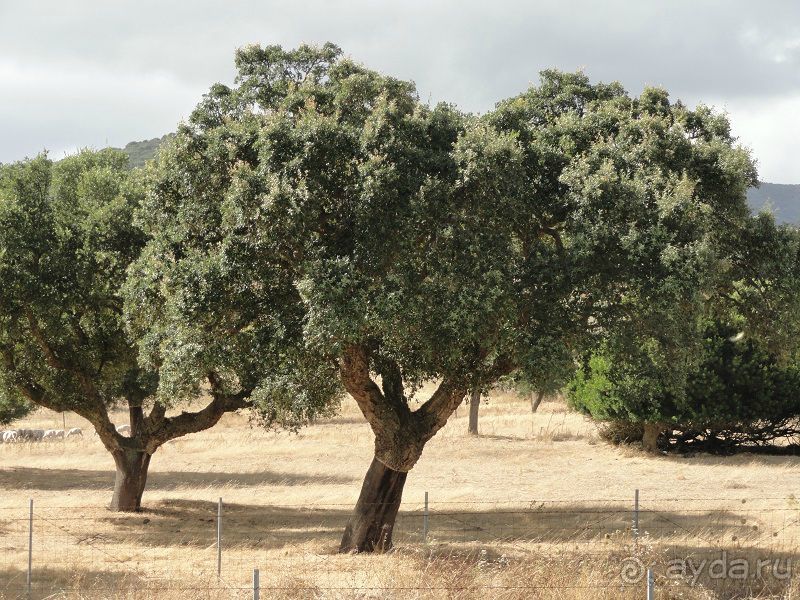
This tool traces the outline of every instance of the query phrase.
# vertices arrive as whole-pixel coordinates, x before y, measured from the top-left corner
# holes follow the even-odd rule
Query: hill
[[[761,182],[759,187],[748,190],[748,201],[752,210],[758,211],[766,207],[774,211],[777,221],[785,223],[800,224],[800,184],[778,184]]]
[[[155,138],[148,140],[129,142],[122,150],[129,156],[131,168],[143,167],[146,161],[154,157],[156,152],[161,144],[169,138],[172,134],[168,134],[159,138]]]

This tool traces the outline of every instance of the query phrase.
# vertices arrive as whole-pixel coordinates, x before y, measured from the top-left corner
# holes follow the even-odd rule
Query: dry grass
[[[598,441],[594,426],[556,400],[545,401],[534,416],[526,400],[498,392],[481,409],[481,437],[468,437],[465,406],[431,442],[408,481],[396,534],[397,552],[382,556],[339,556],[334,551],[371,457],[372,434],[352,401],[344,403],[340,415],[293,434],[253,430],[245,417],[230,414],[218,427],[163,447],[153,459],[143,514],[121,515],[106,511],[113,479],[113,462],[96,438],[32,445],[0,445],[0,597],[13,597],[24,589],[27,554],[27,502],[35,499],[34,598],[245,598],[254,566],[261,570],[262,598],[514,598],[581,599],[643,597],[643,585],[622,586],[619,575],[623,558],[633,555],[658,567],[660,598],[798,598],[798,583],[767,578],[715,581],[703,576],[695,587],[664,578],[664,565],[673,557],[715,558],[723,548],[737,557],[795,558],[800,512],[793,498],[797,458],[742,455],[726,458],[698,455],[689,458],[646,455],[633,448],[616,448]],[[217,498],[224,498],[223,587],[216,578],[215,516]],[[629,530],[633,489],[642,490],[641,539],[634,548]],[[430,493],[432,511],[429,544],[420,543],[421,506],[425,490]],[[41,410],[20,426],[61,428],[61,416]],[[67,427],[87,425],[67,414]]]

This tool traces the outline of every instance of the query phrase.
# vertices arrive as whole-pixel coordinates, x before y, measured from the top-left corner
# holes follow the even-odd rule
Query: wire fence
[[[223,500],[168,499],[141,513],[113,513],[94,506],[49,506],[36,504],[0,507],[0,597],[7,598],[415,598],[792,598],[800,590],[792,565],[800,556],[800,503],[794,498],[652,498],[633,492],[630,498],[587,502],[566,501],[494,502],[437,502],[433,493],[417,503],[404,502],[394,529],[394,552],[382,555],[339,555],[338,541],[352,510],[351,504],[261,505],[227,503]],[[647,569],[652,569],[653,590],[648,591]]]

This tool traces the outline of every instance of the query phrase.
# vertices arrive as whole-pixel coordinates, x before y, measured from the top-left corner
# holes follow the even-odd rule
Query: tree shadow
[[[581,569],[585,562],[597,561],[604,579],[617,582],[623,559],[633,555],[663,570],[670,559],[714,560],[725,550],[732,557],[799,559],[800,549],[780,547],[781,540],[796,541],[796,531],[785,528],[793,521],[783,521],[783,528],[768,526],[764,517],[727,510],[664,511],[642,510],[639,515],[639,538],[633,537],[630,508],[612,502],[604,506],[536,503],[519,510],[464,510],[447,504],[435,505],[429,514],[427,544],[422,542],[423,513],[401,509],[393,536],[398,553],[418,557],[421,561],[438,560],[440,565],[476,565],[480,568],[504,569],[512,561],[549,561],[546,566]],[[35,532],[57,559],[37,571],[37,583],[45,592],[48,586],[68,586],[78,569],[83,585],[101,590],[117,584],[131,573],[125,585],[136,584],[135,578],[145,573],[154,581],[161,577],[162,569],[196,569],[214,575],[216,565],[217,503],[211,500],[167,499],[155,502],[145,513],[106,513],[99,518],[73,519],[67,514],[41,512],[35,523]],[[246,503],[225,503],[222,509],[223,570],[235,573],[258,564],[289,572],[296,564],[308,568],[331,559],[352,509],[351,505],[307,506],[269,506]],[[19,586],[20,571],[0,568],[0,597],[4,586]],[[104,559],[114,573],[93,570],[92,557]],[[355,558],[342,557],[354,568],[371,568]],[[24,561],[25,541],[21,538],[14,550]],[[56,570],[54,563],[76,566],[72,569]],[[780,590],[780,584],[769,583],[769,589]],[[336,562],[326,568],[343,568]]]
[[[173,490],[185,487],[213,487],[217,486],[238,487],[250,487],[262,485],[285,486],[298,486],[314,484],[349,484],[357,482],[354,478],[335,475],[284,473],[266,470],[252,473],[165,471],[153,471],[148,475],[147,490]],[[109,490],[113,489],[115,475],[113,471],[70,469],[46,469],[22,467],[0,469],[0,488],[11,489],[29,489],[45,491],[76,490]]]
[[[641,511],[639,515],[639,538],[632,534],[632,510],[618,505],[596,506],[536,504],[524,509],[504,510],[468,510],[434,507],[428,518],[428,541],[437,544],[530,544],[534,546],[567,545],[594,549],[635,543],[684,544],[689,540],[711,547],[740,546],[746,544],[773,545],[800,527],[786,530],[786,521],[777,524],[756,515],[725,510],[677,511]],[[218,504],[211,500],[185,499],[166,499],[149,504],[142,513],[110,513],[73,524],[67,523],[81,539],[90,539],[94,545],[117,546],[213,548],[216,543]],[[268,550],[310,545],[314,553],[334,553],[352,510],[352,505],[313,506],[290,506],[225,503],[222,510],[223,545],[227,548]],[[419,511],[400,510],[393,538],[397,546],[420,544],[423,540],[424,515]]]
[[[187,596],[186,582],[180,582],[171,577],[152,578],[145,572],[137,570],[125,565],[119,565],[116,569],[102,570],[81,565],[79,569],[64,567],[60,568],[35,564],[32,573],[31,595],[27,594],[27,571],[20,568],[0,567],[0,598],[17,599],[43,599],[68,597],[95,598],[114,598],[121,594],[125,597],[129,597],[128,592],[134,592],[132,597],[145,598],[157,595],[160,590],[175,590],[176,597],[190,597],[196,589],[190,589]],[[194,581],[194,586],[206,585],[209,590],[215,589],[210,585],[219,585],[221,592],[227,593],[223,586],[208,576],[201,585]]]

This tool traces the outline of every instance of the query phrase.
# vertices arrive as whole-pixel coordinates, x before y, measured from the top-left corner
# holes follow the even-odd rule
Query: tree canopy
[[[75,410],[103,429],[110,427],[103,416],[108,405],[122,396],[144,399],[154,387],[154,377],[139,368],[135,349],[128,344],[121,325],[121,300],[116,292],[124,279],[127,266],[143,246],[144,237],[132,224],[132,209],[141,193],[134,180],[127,177],[127,159],[119,151],[83,152],[54,164],[45,156],[3,167],[0,171],[0,321],[0,344],[3,360],[0,378],[4,403],[25,400],[60,411]]]
[[[151,455],[168,440],[213,426],[224,413],[248,406],[247,398],[225,392],[209,372],[211,400],[200,411],[167,416],[167,410],[187,403],[189,396],[154,397],[158,387],[158,365],[145,364],[124,326],[122,289],[130,265],[143,249],[146,237],[132,216],[146,193],[141,173],[128,170],[128,159],[122,152],[108,149],[98,152],[84,151],[53,164],[45,155],[0,168],[0,312],[0,416],[16,418],[34,406],[76,413],[90,421],[117,465],[117,475],[111,507],[117,510],[139,510]],[[118,405],[128,406],[131,436],[121,435],[111,420],[111,412]]]
[[[267,421],[299,422],[335,403],[342,387],[354,397],[375,434],[375,456],[341,549],[369,550],[388,546],[406,475],[467,392],[521,368],[532,383],[568,377],[575,356],[611,332],[649,331],[690,340],[692,328],[675,308],[699,312],[705,294],[727,276],[725,234],[747,217],[746,191],[757,175],[748,153],[737,145],[725,118],[702,106],[692,110],[655,88],[633,98],[618,84],[593,84],[583,75],[544,71],[541,83],[479,118],[444,104],[429,106],[419,101],[413,85],[359,66],[330,44],[320,48],[245,47],[236,53],[236,85],[214,85],[151,168],[140,217],[149,241],[126,286],[128,320],[145,361],[160,368],[160,395],[192,393],[210,372],[224,391],[251,397]],[[418,398],[424,381],[437,382],[431,397]]]
[[[608,432],[628,431],[623,437],[642,437],[625,423],[645,424],[658,433],[660,446],[701,444],[711,449],[729,449],[737,445],[762,445],[778,439],[796,441],[798,437],[797,362],[798,292],[800,288],[800,233],[787,226],[777,227],[768,213],[744,221],[721,246],[728,251],[723,265],[724,277],[717,277],[717,288],[706,293],[699,310],[686,312],[678,302],[672,309],[686,320],[686,337],[671,338],[667,329],[632,330],[623,335],[612,335],[598,348],[587,354],[582,367],[569,387],[573,405],[600,420],[615,423]]]

